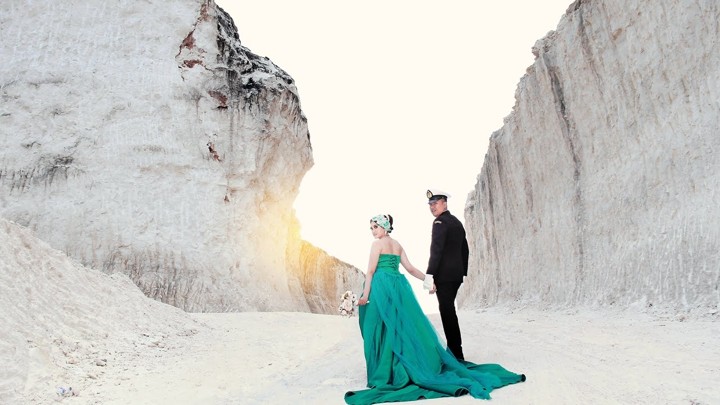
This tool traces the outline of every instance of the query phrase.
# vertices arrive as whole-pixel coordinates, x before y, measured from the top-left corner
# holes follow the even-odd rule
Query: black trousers
[[[458,319],[455,306],[455,301],[457,294],[462,282],[435,282],[436,290],[436,294],[439,306],[439,311],[448,347],[458,360],[464,360],[464,356],[462,350],[462,342]]]

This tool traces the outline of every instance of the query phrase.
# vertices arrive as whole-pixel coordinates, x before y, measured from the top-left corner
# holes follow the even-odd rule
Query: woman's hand
[[[358,305],[363,306],[361,305],[365,305],[370,302],[369,301],[368,298],[365,297],[361,297],[358,302]]]

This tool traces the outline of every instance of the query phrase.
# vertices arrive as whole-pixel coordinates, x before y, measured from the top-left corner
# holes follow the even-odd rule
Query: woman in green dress
[[[524,375],[511,372],[497,364],[477,364],[456,359],[443,342],[421,308],[406,277],[398,271],[400,264],[413,276],[423,281],[426,275],[410,263],[401,244],[390,236],[393,220],[390,215],[376,215],[370,221],[371,231],[375,239],[371,246],[368,268],[363,292],[358,302],[360,331],[363,338],[367,373],[367,389],[346,392],[345,397],[346,404],[369,404],[457,396],[468,394],[476,398],[489,399],[493,389],[526,380]],[[435,293],[433,285],[429,293]]]

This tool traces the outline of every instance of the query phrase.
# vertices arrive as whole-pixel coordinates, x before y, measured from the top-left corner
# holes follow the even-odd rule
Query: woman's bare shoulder
[[[396,240],[392,240],[392,253],[397,255],[399,256],[403,252],[403,248],[401,244]]]

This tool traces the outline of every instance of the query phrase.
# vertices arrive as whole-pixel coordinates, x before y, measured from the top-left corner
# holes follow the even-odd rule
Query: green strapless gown
[[[436,331],[422,310],[405,276],[399,272],[400,257],[392,254],[381,254],[373,277],[369,303],[359,308],[359,323],[363,339],[367,371],[368,389],[346,392],[345,397],[346,404],[371,404],[385,402],[412,401],[469,394],[475,398],[488,399],[493,389],[525,380],[525,376],[511,372],[497,364],[478,364],[457,360],[441,341]]]

